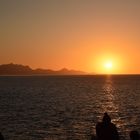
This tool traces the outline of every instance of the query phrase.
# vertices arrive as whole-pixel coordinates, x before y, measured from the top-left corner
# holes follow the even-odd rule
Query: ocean
[[[0,129],[6,140],[89,140],[91,134],[95,134],[95,127],[97,123],[102,120],[103,114],[104,112],[108,112],[112,119],[112,123],[116,124],[120,137],[123,140],[129,140],[129,132],[132,130],[137,130],[140,132],[140,75],[122,75],[106,76],[104,75],[100,76],[96,75],[94,76],[0,76]]]

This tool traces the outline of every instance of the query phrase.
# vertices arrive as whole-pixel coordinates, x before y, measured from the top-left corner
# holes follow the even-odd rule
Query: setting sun
[[[98,74],[120,74],[123,69],[124,62],[122,57],[119,55],[114,53],[110,54],[112,53],[103,53],[105,54],[101,53],[103,54],[98,54],[94,60],[96,63],[93,64],[91,61],[91,65],[92,63],[91,67],[93,67],[94,71]]]
[[[110,59],[109,61],[105,61],[103,65],[103,68],[106,74],[110,74],[114,73],[114,66],[112,61]]]
[[[110,61],[109,61],[105,63],[104,66],[107,70],[111,70],[113,66],[112,62]]]

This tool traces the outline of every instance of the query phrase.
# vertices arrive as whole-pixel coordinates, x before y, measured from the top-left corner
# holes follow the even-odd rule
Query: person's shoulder
[[[99,122],[95,125],[97,126],[101,126],[102,124],[102,122]]]
[[[115,129],[117,129],[116,125],[112,123],[110,123],[110,126]]]
[[[113,126],[115,127],[117,126],[113,123],[109,123]]]
[[[96,124],[96,128],[102,128],[103,127],[103,123],[102,122],[99,122]]]
[[[96,124],[96,128],[98,128],[102,126],[102,124],[103,123],[99,122]]]

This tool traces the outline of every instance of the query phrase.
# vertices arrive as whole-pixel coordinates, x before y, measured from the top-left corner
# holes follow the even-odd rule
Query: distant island
[[[11,63],[9,64],[4,64],[0,65],[0,75],[85,75],[88,73],[81,71],[73,70],[69,70],[65,68],[62,69],[57,71],[49,69],[43,69],[37,68],[39,69],[33,69],[28,66],[23,65],[19,64],[15,64]]]

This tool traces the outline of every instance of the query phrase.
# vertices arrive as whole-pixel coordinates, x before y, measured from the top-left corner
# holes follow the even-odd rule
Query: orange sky
[[[101,73],[124,74],[140,74],[140,9],[140,1],[136,0],[99,0],[98,2],[95,0],[57,0],[36,0],[32,1],[26,0],[16,0],[13,2],[9,0],[1,2],[1,14],[0,18],[1,22],[1,31],[0,35],[1,39],[0,44],[0,64],[13,62],[14,63],[29,65],[33,68],[41,68],[60,69],[64,67],[71,69],[81,70],[89,72]],[[103,66],[108,61],[112,61],[113,66],[109,71]]]

